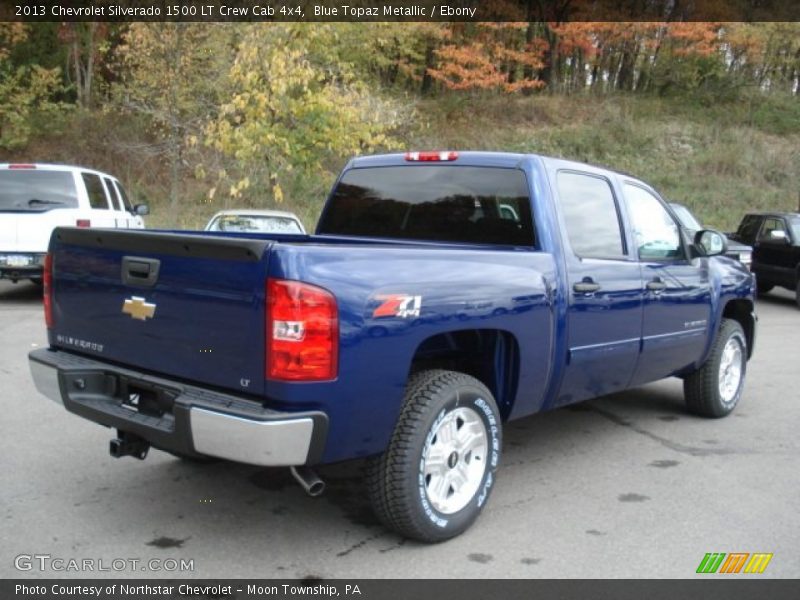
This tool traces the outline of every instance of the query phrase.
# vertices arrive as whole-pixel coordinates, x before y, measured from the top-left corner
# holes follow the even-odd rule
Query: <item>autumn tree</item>
[[[64,108],[63,104],[52,98],[62,88],[59,68],[48,69],[37,65],[14,65],[9,59],[15,46],[25,40],[28,34],[27,27],[21,23],[0,22],[0,147],[10,149],[24,146],[34,131],[36,117],[52,126],[53,122]]]
[[[85,109],[91,107],[94,99],[96,83],[96,75],[101,63],[106,58],[109,47],[107,40],[109,29],[108,23],[92,22],[66,22],[61,24],[59,31],[59,37],[68,49],[66,57],[67,63],[65,72],[76,95],[78,106]]]
[[[541,88],[545,83],[534,74],[543,66],[543,54],[546,46],[538,39],[529,40],[527,23],[521,22],[493,23],[486,22],[473,25],[455,24],[445,38],[449,41],[435,51],[438,60],[436,66],[427,70],[431,77],[439,81],[448,89],[456,90],[495,89],[510,93],[521,90]]]
[[[229,168],[219,173],[218,184],[211,189],[212,198],[224,184],[224,194],[240,201],[248,198],[260,204],[268,199],[277,204],[283,202],[285,185],[294,177],[316,177],[325,170],[325,158],[359,154],[388,143],[388,132],[400,117],[396,108],[372,93],[354,74],[351,65],[339,59],[335,42],[338,24],[257,24],[248,27],[236,50],[236,58],[227,75],[231,93],[222,104],[218,116],[206,129],[206,145],[229,158]]]
[[[179,23],[132,23],[119,50],[120,81],[115,87],[116,106],[125,111],[145,118],[157,140],[147,151],[165,158],[169,164],[170,180],[169,192],[171,211],[174,219],[179,208],[183,177],[188,169],[187,154],[195,148],[208,123],[217,117],[218,110],[226,91],[226,77],[231,63],[236,32],[233,26],[225,24]]]

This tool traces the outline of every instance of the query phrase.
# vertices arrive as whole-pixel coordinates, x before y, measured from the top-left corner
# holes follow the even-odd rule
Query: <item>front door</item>
[[[698,361],[704,352],[711,320],[711,286],[707,258],[690,258],[678,225],[661,200],[651,191],[637,183],[625,182],[623,188],[641,269],[644,293],[642,333],[642,351],[631,386],[638,385],[666,377]]]

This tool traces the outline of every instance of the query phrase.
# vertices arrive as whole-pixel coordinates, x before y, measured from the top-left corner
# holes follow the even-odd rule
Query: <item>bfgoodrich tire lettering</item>
[[[717,418],[725,416],[732,412],[741,398],[745,380],[747,361],[747,346],[746,337],[740,323],[730,319],[723,319],[712,349],[706,361],[702,367],[684,379],[684,393],[688,409],[694,413],[706,417]]]
[[[407,537],[426,542],[442,541],[460,534],[474,522],[487,502],[496,480],[496,471],[501,455],[502,435],[499,411],[489,390],[476,379],[463,373],[441,370],[428,370],[413,375],[408,382],[403,406],[387,452],[368,461],[367,480],[370,499],[377,515],[386,526]]]

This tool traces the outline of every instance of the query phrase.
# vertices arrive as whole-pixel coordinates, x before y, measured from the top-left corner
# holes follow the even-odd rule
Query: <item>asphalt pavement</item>
[[[154,449],[145,461],[110,458],[107,445],[114,432],[74,416],[36,393],[28,371],[27,351],[47,344],[38,287],[0,281],[0,464],[2,468],[0,535],[0,575],[4,577],[53,577],[464,578],[692,578],[706,552],[761,552],[774,554],[764,573],[747,577],[800,577],[800,312],[789,292],[777,291],[758,303],[759,325],[755,357],[749,362],[745,395],[733,415],[721,420],[705,420],[685,413],[680,380],[672,379],[511,423],[506,428],[504,453],[498,481],[486,511],[467,533],[449,542],[428,546],[404,540],[377,524],[359,481],[362,465],[355,462],[320,469],[329,489],[321,498],[307,497],[285,469],[265,469],[227,463],[191,464]],[[72,570],[91,563],[96,571]]]

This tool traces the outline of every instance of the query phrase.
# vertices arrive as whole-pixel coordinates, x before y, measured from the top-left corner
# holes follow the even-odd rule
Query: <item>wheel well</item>
[[[748,349],[748,358],[752,355],[755,327],[753,312],[753,304],[750,300],[744,299],[736,299],[730,301],[725,305],[722,316],[725,318],[735,320],[741,325],[745,333]]]
[[[440,368],[467,373],[482,382],[492,392],[504,421],[509,416],[516,396],[519,371],[519,347],[516,339],[510,332],[491,329],[471,329],[454,331],[436,335],[426,339],[418,347],[412,360],[411,373],[427,369]]]

